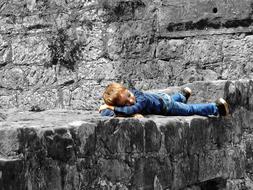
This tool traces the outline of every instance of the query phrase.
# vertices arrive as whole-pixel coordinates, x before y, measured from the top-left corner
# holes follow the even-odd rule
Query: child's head
[[[122,85],[118,83],[110,83],[106,88],[103,94],[103,98],[106,104],[113,106],[118,106],[133,105],[135,102],[135,98],[133,94],[125,87]]]

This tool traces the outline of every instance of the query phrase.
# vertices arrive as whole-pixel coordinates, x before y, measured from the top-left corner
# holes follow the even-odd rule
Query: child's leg
[[[180,102],[185,103],[186,101],[186,97],[180,93],[176,93],[172,95],[171,96],[172,100],[174,100],[176,102]]]
[[[168,115],[186,116],[195,115],[207,116],[212,115],[218,115],[218,109],[215,103],[211,103],[195,104],[185,104],[180,102],[172,101],[170,109]]]

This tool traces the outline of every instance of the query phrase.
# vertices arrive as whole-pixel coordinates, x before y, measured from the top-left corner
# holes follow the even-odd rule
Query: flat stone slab
[[[101,117],[98,112],[91,112],[75,110],[50,110],[39,112],[30,112],[6,111],[1,113],[5,115],[4,120],[0,122],[0,184],[6,189],[17,187],[21,189],[60,189],[71,189],[79,187],[86,189],[116,188],[121,189],[156,189],[163,188],[180,189],[198,183],[206,184],[209,180],[232,179],[238,179],[243,176],[244,166],[244,152],[238,147],[240,134],[235,134],[235,125],[232,118],[210,118],[198,116],[176,117],[150,115],[143,119],[125,118],[113,118]]]
[[[159,8],[158,15],[158,20],[162,36],[182,36],[195,35],[198,33],[199,35],[206,34],[217,34],[217,29],[222,29],[222,33],[226,33],[239,32],[242,27],[246,28],[251,26],[252,22],[251,13],[252,15],[252,1],[248,0],[236,1],[236,0],[220,2],[219,0],[215,0],[211,1],[207,0],[184,0],[180,1],[174,0],[165,0]],[[235,29],[230,31],[231,28]],[[204,31],[199,33],[198,31]]]

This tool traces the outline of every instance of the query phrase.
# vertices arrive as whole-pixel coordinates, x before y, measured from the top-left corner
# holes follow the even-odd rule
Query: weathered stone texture
[[[11,113],[1,125],[4,137],[0,143],[1,151],[0,170],[2,174],[0,182],[10,184],[11,176],[18,180],[13,182],[13,189],[101,189],[105,188],[134,189],[154,189],[154,184],[164,188],[180,189],[197,182],[218,178],[230,179],[243,177],[244,166],[243,161],[243,153],[240,149],[231,147],[231,128],[223,126],[215,126],[215,120],[202,117],[157,117],[153,116],[149,119],[138,120],[134,119],[100,119],[96,113],[86,117],[87,112],[74,112],[59,110],[34,113],[30,112]],[[17,163],[20,170],[11,171],[9,167],[13,167]],[[227,130],[227,133],[216,133],[220,130]],[[12,186],[5,186],[1,189],[10,189]],[[23,179],[21,184],[19,178]],[[9,136],[4,136],[7,132]],[[12,118],[13,113],[16,117]],[[12,138],[8,138],[11,134]]]
[[[251,101],[252,87],[252,80],[240,80],[215,83],[196,82],[191,84],[195,88],[199,87],[204,96],[216,91],[214,96],[225,95],[231,106],[231,115],[226,118],[210,118],[197,116],[181,117],[148,116],[142,120],[117,118],[111,119],[98,117],[98,113],[89,112],[60,110],[37,112],[25,112],[9,111],[2,114],[0,147],[1,151],[0,169],[1,173],[0,184],[10,184],[10,179],[15,179],[10,185],[2,186],[2,189],[113,189],[180,189],[197,190],[202,189],[233,190],[252,189],[252,125],[251,121],[252,115]],[[165,89],[166,92],[174,92],[177,88]],[[12,167],[18,167],[14,172],[10,172]],[[196,93],[192,101],[200,94]]]
[[[214,29],[234,27],[241,26],[249,26],[251,23],[252,9],[252,2],[247,0],[241,1],[240,2],[233,0],[229,2],[225,1],[221,2],[217,0],[211,1],[206,0],[202,1],[198,0],[191,0],[189,1],[185,0],[181,1],[171,0],[166,0],[161,2],[161,6],[159,8],[159,22],[161,26],[169,31],[184,31],[196,29],[200,30],[205,29]]]
[[[148,116],[144,119],[104,118],[93,112],[63,110],[45,111],[35,110],[29,112],[9,111],[2,110],[0,126],[0,158],[0,182],[2,190],[15,189],[118,189],[124,190],[146,189],[200,190],[204,189],[231,190],[249,190],[253,187],[252,178],[252,121],[252,103],[251,99],[252,89],[252,80],[240,80],[238,81],[198,82],[190,84],[192,89],[200,88],[200,92],[196,90],[191,98],[193,102],[197,100],[199,96],[205,96],[211,100],[216,96],[224,96],[231,105],[231,115],[225,118],[212,118],[196,116],[182,117]],[[179,89],[179,87],[162,90],[169,93]]]
[[[253,188],[252,163],[252,125],[253,117],[252,80],[237,80],[252,78],[253,66],[252,61],[252,0],[231,1],[205,0],[153,0],[77,0],[65,1],[5,0],[0,2],[0,106],[1,110],[0,117],[0,189],[60,189],[146,189],[225,190],[248,190]],[[186,85],[194,90],[190,102],[211,102],[217,97],[225,97],[230,103],[232,114],[226,119],[195,117],[173,117],[151,116],[147,119],[140,120],[132,119],[113,119],[101,118],[93,112],[57,110],[40,112],[49,109],[61,108],[65,109],[96,110],[100,104],[103,88],[112,81],[122,81],[129,86],[133,85],[141,90],[159,89],[170,93],[181,88],[165,89],[172,85]],[[8,108],[16,108],[20,110],[29,110],[34,112],[10,112]]]
[[[60,108],[68,108],[92,110],[96,109],[99,101],[101,101],[101,93],[106,85],[112,81],[122,81],[127,85],[132,85],[143,90],[158,88],[165,88],[172,85],[180,85],[195,81],[226,80],[234,80],[242,78],[252,78],[252,37],[250,33],[252,26],[252,0],[222,2],[218,1],[153,1],[139,0],[123,1],[99,0],[85,1],[81,0],[69,1],[35,1],[31,0],[17,1],[2,1],[0,7],[0,80],[1,93],[0,98],[2,108],[11,108],[15,107],[28,110],[33,106],[39,106],[43,109]]]

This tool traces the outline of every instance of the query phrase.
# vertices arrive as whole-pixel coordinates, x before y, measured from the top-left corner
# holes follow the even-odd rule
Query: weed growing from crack
[[[76,39],[67,34],[66,30],[62,28],[58,29],[56,35],[54,35],[49,41],[49,43],[48,47],[51,54],[51,60],[49,64],[46,66],[59,65],[60,65],[67,68],[72,70],[73,72],[75,69],[75,65],[77,61],[81,59],[81,51],[83,44],[83,42]]]

